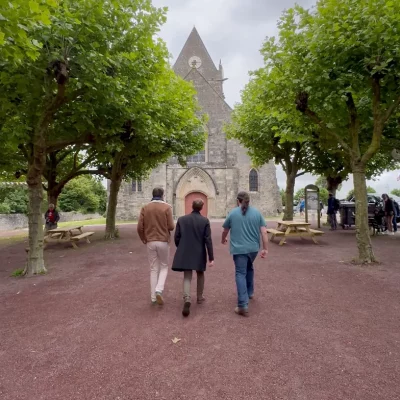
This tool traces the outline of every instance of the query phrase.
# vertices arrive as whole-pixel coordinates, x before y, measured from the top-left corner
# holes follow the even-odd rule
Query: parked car
[[[340,207],[339,211],[340,215],[340,224],[344,230],[346,226],[349,227],[355,225],[355,197],[354,195],[344,200],[340,200]],[[372,193],[367,193],[368,205],[368,216],[369,220],[373,220],[376,208],[381,209],[383,206],[383,201],[379,195]]]

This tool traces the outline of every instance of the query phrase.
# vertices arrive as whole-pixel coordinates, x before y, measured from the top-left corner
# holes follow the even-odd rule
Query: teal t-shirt
[[[260,228],[266,226],[265,220],[259,211],[255,208],[249,207],[245,215],[243,215],[240,207],[237,207],[230,212],[222,227],[230,230],[230,252],[232,255],[253,253],[254,252],[258,252],[260,248]]]

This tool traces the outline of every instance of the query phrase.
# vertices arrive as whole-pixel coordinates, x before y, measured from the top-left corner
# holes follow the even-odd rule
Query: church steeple
[[[175,63],[174,68],[175,72],[183,77],[185,77],[192,68],[195,68],[208,80],[218,79],[218,71],[201,38],[195,26],[191,32],[178,57]]]

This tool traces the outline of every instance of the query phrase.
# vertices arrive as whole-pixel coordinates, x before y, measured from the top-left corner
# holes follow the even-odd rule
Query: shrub
[[[106,205],[106,190],[103,188],[101,183],[92,177],[88,176],[81,176],[69,182],[65,187],[59,198],[59,206],[60,210],[65,212],[78,211],[84,213],[93,213],[97,212],[101,213],[105,211]]]

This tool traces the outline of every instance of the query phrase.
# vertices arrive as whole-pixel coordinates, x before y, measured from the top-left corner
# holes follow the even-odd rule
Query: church
[[[187,164],[184,168],[173,158],[153,170],[146,181],[135,181],[122,185],[119,194],[117,210],[117,220],[133,220],[138,218],[142,206],[151,200],[153,187],[162,187],[165,191],[165,200],[172,206],[174,216],[178,217],[191,212],[192,201],[196,198],[202,198],[205,204],[202,214],[210,218],[224,218],[235,205],[237,192],[244,190],[249,192],[252,205],[256,207],[266,216],[276,215],[282,208],[277,182],[275,165],[271,162],[260,168],[254,168],[246,151],[237,141],[227,139],[223,129],[225,124],[229,123],[232,110],[225,100],[223,85],[225,79],[221,61],[217,69],[197,31],[194,27],[172,69],[184,79],[193,83],[202,112],[208,114],[207,130],[207,139],[203,150],[187,159]]]

